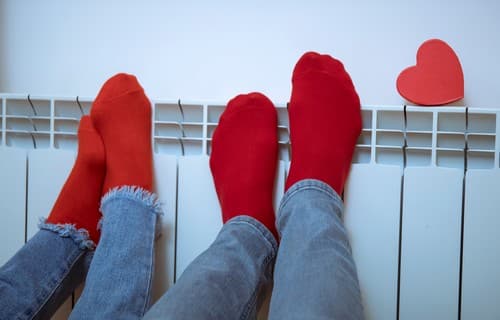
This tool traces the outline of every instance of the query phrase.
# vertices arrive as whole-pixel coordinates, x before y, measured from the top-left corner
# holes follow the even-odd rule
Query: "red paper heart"
[[[459,59],[451,47],[444,41],[437,39],[433,39],[425,42],[420,46],[417,52],[417,62],[416,66],[409,67],[402,71],[398,77],[397,82],[397,89],[401,96],[413,103],[420,105],[441,105],[453,102],[464,98],[464,80],[462,68]]]

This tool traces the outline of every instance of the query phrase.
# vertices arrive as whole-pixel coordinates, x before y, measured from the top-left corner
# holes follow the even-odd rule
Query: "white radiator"
[[[500,109],[453,107],[428,108],[408,106],[364,106],[363,111],[363,131],[359,139],[349,180],[344,193],[346,208],[344,220],[348,230],[359,276],[367,319],[500,319],[500,165]],[[210,244],[222,225],[220,211],[208,164],[212,135],[225,104],[190,101],[153,100],[153,131],[156,189],[164,205],[163,235],[157,244],[154,300],[161,296],[194,258]],[[38,218],[48,214],[73,164],[76,147],[76,132],[80,117],[90,112],[91,98],[32,97],[25,95],[0,94],[1,111],[0,180],[0,264],[4,264],[37,230]],[[289,158],[288,117],[285,103],[277,106],[279,122],[280,165],[276,181],[276,207],[282,196]],[[71,308],[72,301],[68,301],[57,316],[64,319]],[[266,310],[262,310],[260,318],[265,318]]]

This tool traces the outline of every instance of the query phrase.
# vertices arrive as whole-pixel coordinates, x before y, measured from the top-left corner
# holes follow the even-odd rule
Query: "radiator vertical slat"
[[[399,233],[401,198],[402,168],[396,166],[354,164],[351,169],[350,176],[344,192],[345,209],[344,220],[347,229],[360,283],[366,319],[396,319],[399,252]]]
[[[463,171],[458,169],[438,168],[415,168],[405,168],[403,204],[401,267],[400,282],[400,320],[419,319],[457,319],[458,315],[461,223],[463,183]]]
[[[2,250],[0,250],[0,266],[6,262],[23,246],[25,238],[25,225],[26,219],[25,215],[26,207],[26,174],[27,156],[25,150],[13,148],[0,148],[0,243],[2,243]]]
[[[205,156],[187,156],[179,158],[178,169],[177,230],[176,255],[176,281],[180,277],[182,273],[192,260],[203,251],[212,243],[221,227],[222,223],[219,204],[217,199],[209,166],[209,158]]]
[[[500,314],[500,278],[498,274],[500,262],[500,242],[499,238],[500,222],[500,170],[468,170],[466,178],[466,187],[464,221],[464,238],[462,284],[462,320],[482,319],[487,320],[499,319]]]
[[[154,154],[154,160],[155,190],[162,205],[163,213],[159,221],[159,227],[160,235],[155,244],[155,272],[153,280],[152,295],[152,303],[158,300],[174,282],[175,250],[175,242],[176,236],[175,232],[176,218],[177,170],[177,157],[168,155],[164,155]]]
[[[75,153],[70,151],[66,151],[50,149],[37,149],[29,151],[28,156],[28,228],[27,226],[28,239],[32,237],[38,230],[38,223],[40,218],[48,216],[59,193],[70,172],[75,160]]]

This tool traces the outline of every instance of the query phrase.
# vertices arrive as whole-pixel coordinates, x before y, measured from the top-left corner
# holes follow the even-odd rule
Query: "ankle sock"
[[[97,131],[100,135],[104,144],[106,159],[106,175],[103,190],[103,195],[113,188],[121,186],[135,186],[140,187],[148,191],[152,191],[153,169],[151,134],[151,105],[135,76],[121,73],[110,78],[103,86],[93,104],[91,111],[91,117]]]
[[[344,68],[341,62],[328,55],[323,55],[313,52],[308,52],[301,57],[294,68],[292,79],[292,93],[289,108],[290,134],[292,155],[290,171],[286,183],[286,189],[302,179],[315,179],[323,181],[332,187],[338,194],[342,194],[344,184],[348,174],[356,142],[361,130],[361,120],[360,101],[350,77]]]
[[[229,101],[226,109],[222,115],[213,136],[210,160],[210,166],[222,211],[223,223],[238,215],[247,215],[256,219],[266,226],[278,239],[275,224],[275,216],[273,206],[273,193],[277,162],[278,145],[277,140],[277,114],[273,103],[266,97],[259,93],[252,93],[245,95],[240,95]]]
[[[45,222],[47,223],[61,226],[71,224],[78,230],[83,228],[87,231],[91,240],[97,245],[101,233],[97,229],[97,225],[101,216],[99,209],[103,183],[106,169],[104,147],[100,137],[94,128],[89,116],[83,116],[80,121],[78,132],[78,152],[76,160],[71,172],[62,189],[55,203],[49,216]]]

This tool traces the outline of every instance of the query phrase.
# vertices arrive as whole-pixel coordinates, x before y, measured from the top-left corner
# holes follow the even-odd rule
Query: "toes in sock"
[[[97,245],[100,235],[97,229],[97,225],[101,215],[99,211],[99,207],[105,173],[105,158],[104,147],[100,137],[94,128],[89,116],[83,116],[80,121],[78,132],[78,152],[76,160],[71,172],[60,193],[46,222],[50,224],[59,225],[73,224],[78,229],[84,228],[89,234],[91,240]]]
[[[276,236],[275,217],[273,206],[273,191],[277,161],[277,114],[273,104],[268,98],[259,93],[251,93],[246,95],[239,95],[231,100],[221,117],[213,136],[210,165],[217,193],[222,210],[222,217],[224,223],[235,216],[240,215],[252,216],[263,224]]]
[[[121,73],[110,78],[102,87],[91,109],[91,117],[96,129],[102,138],[105,148],[107,171],[103,189],[103,195],[113,188],[126,185],[140,187],[148,191],[152,191],[152,182],[153,176],[152,169],[151,120],[151,105],[142,88],[135,76]]]
[[[292,79],[292,92],[289,109],[290,132],[292,155],[291,167],[286,183],[286,189],[302,179],[318,179],[330,185],[338,194],[342,194],[344,183],[348,174],[356,141],[360,133],[361,127],[361,121],[360,102],[350,77],[344,68],[341,62],[328,55],[323,55],[313,52],[308,52],[301,57],[294,68]]]

